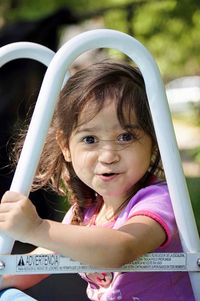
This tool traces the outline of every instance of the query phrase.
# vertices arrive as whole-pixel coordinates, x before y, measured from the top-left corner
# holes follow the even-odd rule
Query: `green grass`
[[[187,183],[190,195],[192,205],[196,221],[198,230],[200,234],[200,178],[189,178],[189,177],[185,180],[187,180]]]

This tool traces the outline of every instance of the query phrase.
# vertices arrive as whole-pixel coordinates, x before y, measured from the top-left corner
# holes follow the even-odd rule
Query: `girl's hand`
[[[42,219],[38,215],[35,207],[28,198],[23,195],[22,194],[10,191],[7,191],[3,196],[1,201],[0,208],[0,231],[4,232],[9,236],[16,240],[24,242],[29,242],[32,236],[34,236],[36,230],[42,222]]]

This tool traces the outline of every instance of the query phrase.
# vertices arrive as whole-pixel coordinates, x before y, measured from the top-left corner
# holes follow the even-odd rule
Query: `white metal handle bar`
[[[15,43],[11,43],[1,47],[0,50],[0,67],[1,67],[5,64],[13,60],[25,58],[30,59],[36,60],[36,61],[40,62],[45,65],[48,66],[50,62],[55,54],[53,51],[46,47],[36,43],[28,42],[17,42]]]
[[[77,36],[66,43],[56,54],[52,60],[46,73],[32,118],[29,129],[13,180],[11,189],[14,189],[28,195],[35,172],[35,166],[37,166],[44,142],[53,113],[56,101],[67,69],[78,56],[88,50],[99,48],[113,48],[122,52],[131,58],[137,65],[140,69],[144,78],[148,98],[158,142],[168,184],[177,223],[179,230],[184,252],[198,252],[200,249],[200,242],[192,208],[178,150],[165,91],[157,65],[151,55],[141,43],[128,35],[117,31],[105,29],[101,29],[86,32]],[[199,274],[195,273],[191,273],[190,275],[196,300],[200,300]]]
[[[35,43],[27,42],[15,42],[17,43],[12,43],[4,46],[0,48],[0,67],[1,67],[5,64],[13,60],[25,58],[32,59],[42,63],[43,64],[47,66],[48,66],[50,62],[55,54],[53,51],[44,46]],[[8,237],[1,233],[0,238],[0,253],[3,254],[10,253],[12,249],[14,241],[14,240],[9,237]],[[11,185],[11,189],[15,191],[17,187]]]
[[[76,261],[70,259],[59,254],[39,254],[31,255],[27,254],[9,255],[0,256],[0,275],[7,274],[13,274],[17,275],[24,274],[40,274],[51,273],[55,274],[60,273],[72,273],[89,272],[89,273],[102,271],[103,272],[107,271],[128,272],[174,272],[181,271],[200,272],[200,253],[149,253],[136,260],[119,268],[98,268],[86,265]]]

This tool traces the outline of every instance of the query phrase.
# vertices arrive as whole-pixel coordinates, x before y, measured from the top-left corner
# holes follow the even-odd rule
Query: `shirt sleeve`
[[[140,215],[147,216],[153,219],[160,224],[166,233],[167,239],[163,245],[166,245],[171,239],[173,235],[177,233],[177,228],[173,210],[168,190],[166,184],[161,184],[157,185],[152,185],[141,190],[136,194],[134,200],[132,199],[130,203],[130,210],[128,210],[128,215],[127,219]]]
[[[72,206],[65,215],[62,221],[63,224],[70,224],[72,219],[73,213],[73,206]]]

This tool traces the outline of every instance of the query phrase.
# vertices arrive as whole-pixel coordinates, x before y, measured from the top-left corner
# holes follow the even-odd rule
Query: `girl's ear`
[[[57,131],[56,136],[56,140],[61,150],[64,157],[67,162],[71,162],[71,156],[69,148],[66,145],[66,144],[63,131]]]

